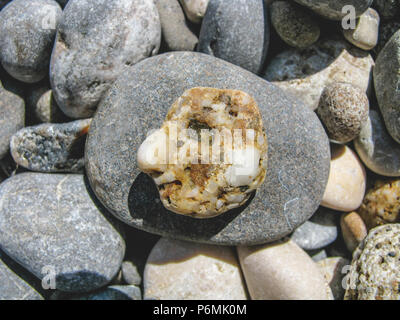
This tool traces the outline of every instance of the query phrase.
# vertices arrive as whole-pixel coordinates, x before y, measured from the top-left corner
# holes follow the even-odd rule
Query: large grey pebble
[[[119,270],[125,251],[125,244],[121,236],[93,201],[88,192],[82,175],[72,175],[29,173],[22,173],[11,177],[0,185],[0,247],[12,258],[40,279],[45,276],[55,272],[56,288],[62,291],[77,292],[85,292],[99,288],[109,283]]]
[[[269,26],[266,6],[264,5],[263,0],[210,0],[205,16],[203,20],[199,38],[198,51],[212,55],[237,65],[254,73],[259,73],[264,63],[267,53],[269,42]]]
[[[158,12],[153,0],[113,0],[75,0],[69,2],[65,8],[58,29],[56,41],[52,56],[50,70],[50,80],[56,101],[65,114],[73,118],[87,118],[93,115],[100,100],[118,75],[126,68],[149,56],[157,53],[160,45],[161,35],[161,28]]]
[[[316,211],[322,199],[329,173],[330,155],[328,139],[320,122],[314,113],[299,102],[289,98],[279,89],[248,71],[212,56],[193,52],[173,52],[146,59],[121,75],[100,105],[91,125],[85,150],[86,170],[93,190],[104,205],[123,221],[142,230],[179,239],[226,245],[262,243],[278,239],[288,234],[305,221]],[[136,163],[137,151],[150,129],[159,128],[173,102],[186,90],[198,86],[243,90],[256,100],[261,112],[269,146],[267,178],[252,200],[242,207],[210,219],[195,219],[173,213],[165,209],[160,201],[157,188],[150,177],[140,171]],[[153,89],[157,82],[157,90]]]
[[[18,80],[30,83],[38,82],[45,77],[48,73],[51,52],[56,33],[56,29],[62,14],[62,11],[58,3],[53,0],[14,0],[0,12],[0,60],[6,71]]]

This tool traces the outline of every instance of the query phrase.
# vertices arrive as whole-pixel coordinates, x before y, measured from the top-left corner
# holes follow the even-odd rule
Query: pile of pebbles
[[[0,9],[0,300],[43,299],[97,300],[186,299],[309,299],[330,300],[355,299],[400,300],[400,35],[400,0],[29,0],[1,0]],[[259,109],[268,143],[268,160],[265,180],[244,204],[212,218],[199,219],[169,211],[164,206],[152,177],[141,171],[136,160],[138,149],[151,131],[160,128],[170,108],[185,91],[196,87],[239,90],[253,98]],[[347,5],[354,6],[352,11],[341,10]]]

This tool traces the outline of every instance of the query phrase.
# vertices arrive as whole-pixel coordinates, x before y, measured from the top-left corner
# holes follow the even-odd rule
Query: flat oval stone
[[[330,153],[328,139],[320,122],[313,112],[300,103],[290,99],[279,89],[248,71],[211,56],[192,52],[174,52],[160,55],[144,60],[120,76],[102,102],[91,124],[85,151],[85,163],[90,183],[99,200],[119,218],[130,225],[152,233],[187,240],[217,244],[257,244],[276,240],[288,234],[305,221],[316,211],[321,201],[329,173]],[[175,214],[166,210],[160,201],[157,188],[150,177],[140,171],[136,162],[137,151],[149,131],[160,127],[172,103],[186,90],[196,86],[241,90],[252,96],[259,107],[268,140],[268,173],[265,181],[245,205],[214,218],[200,220]]]

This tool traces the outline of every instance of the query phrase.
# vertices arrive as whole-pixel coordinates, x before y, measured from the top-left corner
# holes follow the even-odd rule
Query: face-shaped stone
[[[198,218],[210,218],[242,205],[248,200],[254,190],[262,184],[266,176],[267,154],[267,139],[263,128],[262,119],[257,105],[253,98],[241,91],[199,87],[186,90],[171,107],[161,128],[149,135],[139,148],[137,158],[140,169],[152,177],[159,188],[161,201],[169,211]]]

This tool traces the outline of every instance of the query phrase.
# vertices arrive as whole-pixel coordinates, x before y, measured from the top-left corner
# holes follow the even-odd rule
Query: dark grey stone
[[[259,73],[263,66],[267,54],[269,42],[269,27],[267,10],[263,0],[210,0],[203,20],[199,38],[198,51],[212,55],[227,61],[255,73]]]
[[[374,49],[375,54],[378,55],[383,48],[393,35],[399,30],[400,30],[400,21],[395,20],[392,20],[388,21],[381,21],[379,28],[378,44],[377,45]]]
[[[322,199],[329,173],[330,155],[328,139],[322,126],[315,114],[301,103],[286,96],[283,91],[248,71],[212,56],[193,52],[174,52],[160,55],[142,61],[121,75],[102,102],[92,122],[86,144],[85,155],[86,169],[91,186],[102,203],[123,221],[137,228],[164,236],[207,243],[231,245],[242,244],[258,244],[276,240],[288,234],[305,221],[316,211]],[[149,131],[160,127],[172,103],[186,90],[197,86],[242,90],[254,97],[259,106],[268,139],[268,165],[266,181],[251,199],[243,206],[211,219],[196,219],[167,211],[160,202],[158,190],[152,179],[140,171],[136,162],[137,150]]]
[[[76,0],[68,2],[64,10],[58,29],[56,43],[53,50],[50,69],[50,79],[54,96],[58,104],[65,114],[72,118],[87,118],[92,116],[100,100],[118,75],[126,68],[151,55],[155,55],[158,51],[161,39],[161,29],[158,12],[153,0],[113,0]]]
[[[337,218],[338,214],[324,208],[320,208],[313,216],[310,220],[305,222],[305,223],[295,230],[291,237],[294,242],[302,248],[306,250],[314,250],[323,248],[334,242],[336,240],[338,233],[337,222]]]
[[[56,32],[56,28],[62,14],[62,11],[58,3],[53,0],[14,0],[0,12],[0,60],[4,68],[11,75],[18,80],[29,83],[37,82],[44,78],[48,73],[50,57]]]
[[[23,99],[16,95],[4,89],[0,82],[0,160],[6,155],[9,150],[10,140],[11,136],[24,126],[25,122],[25,104]]]
[[[346,10],[343,14],[342,10],[344,6],[349,5],[353,6],[355,8],[356,16],[358,17],[370,7],[373,1],[374,0],[293,0],[298,3],[307,7],[324,17],[333,20],[340,20],[348,14]]]
[[[396,17],[400,12],[400,1],[398,0],[374,0],[373,6],[376,8],[379,13],[380,16],[385,19],[390,19]]]
[[[65,172],[82,172],[84,167],[84,148],[86,136],[90,125],[91,119],[85,119],[62,124],[43,124],[35,126],[23,128],[13,135],[10,141],[11,154],[15,162],[23,167],[33,171],[50,173]]]
[[[174,51],[193,51],[198,43],[198,37],[190,30],[186,24],[185,16],[178,0],[156,0],[155,2],[159,13],[163,37],[169,50]]]
[[[82,175],[41,174],[37,173],[22,173],[11,177],[0,185],[0,247],[12,258],[40,279],[55,272],[56,288],[62,291],[75,292],[84,292],[94,290],[108,284],[119,271],[125,251],[125,244],[121,236],[109,221],[107,215],[103,214],[90,197]]]

